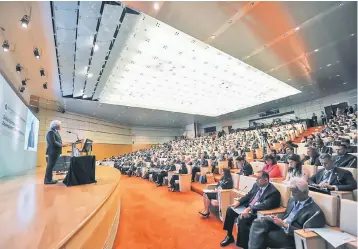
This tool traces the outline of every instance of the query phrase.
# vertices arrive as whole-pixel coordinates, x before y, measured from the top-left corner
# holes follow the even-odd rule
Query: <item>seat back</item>
[[[303,170],[304,170],[308,177],[309,179],[312,175],[316,174],[317,170],[317,166],[313,165],[302,165]]]
[[[286,185],[281,183],[271,182],[279,191],[281,195],[281,204],[283,207],[287,207],[288,201],[290,197],[291,193],[290,188]]]
[[[338,221],[339,215],[338,217],[339,203],[339,199],[337,196],[333,196],[320,193],[311,191],[310,190],[309,194],[314,200],[316,203],[321,209],[324,214],[326,219],[326,223],[330,226],[336,226],[338,225]]]
[[[255,183],[256,182],[256,178],[242,175],[240,175],[239,186],[239,188],[238,189],[244,192],[246,192],[246,193],[250,191],[252,187]]]
[[[341,199],[340,220],[340,230],[344,232],[346,232],[357,237],[357,221],[356,223],[357,217],[357,202],[355,201],[345,199]]]
[[[192,166],[190,165],[186,165],[188,172],[188,174],[191,174],[192,172]]]
[[[258,171],[262,170],[263,166],[264,168],[265,163],[264,162],[254,161],[256,162],[252,162],[250,163],[252,167],[254,172],[258,172]]]
[[[231,173],[232,178],[233,182],[233,188],[237,189],[239,188],[240,176],[240,175],[235,173]]]
[[[245,157],[246,161],[251,162],[254,160],[254,156],[253,151],[249,151],[251,152],[246,152],[246,159]]]
[[[257,149],[256,150],[256,158],[258,159],[262,159],[263,157],[263,148],[259,148]]]
[[[180,164],[175,164],[176,170],[176,171],[180,171],[178,170],[182,167],[181,166]]]
[[[281,175],[282,177],[286,177],[288,169],[288,164],[284,163],[278,163],[279,169],[280,167]]]

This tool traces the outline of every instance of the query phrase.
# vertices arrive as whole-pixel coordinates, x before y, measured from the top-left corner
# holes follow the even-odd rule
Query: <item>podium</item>
[[[80,156],[78,157],[71,157],[70,166],[68,170],[67,174],[63,181],[63,183],[67,186],[74,186],[78,185],[89,184],[97,182],[95,178],[96,159],[95,156]]]

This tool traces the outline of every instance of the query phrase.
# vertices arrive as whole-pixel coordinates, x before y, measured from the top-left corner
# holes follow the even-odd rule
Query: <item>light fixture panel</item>
[[[55,24],[56,24],[55,28],[60,29],[62,29],[75,30],[77,26],[77,9],[56,9],[55,7],[54,12],[54,17],[56,21]],[[76,5],[77,6],[77,2],[74,2]],[[58,2],[55,2],[55,6],[56,4]]]
[[[111,41],[113,38],[114,31],[119,24],[119,20],[121,16],[124,9],[122,6],[107,5],[107,3],[104,7],[100,25],[97,38],[97,41]],[[113,20],[118,20],[118,22],[117,22]]]
[[[73,43],[75,41],[76,37],[76,30],[74,29],[67,30],[65,29],[57,29],[56,32],[56,38],[57,42],[62,43]]]
[[[57,10],[77,10],[78,6],[78,2],[76,1],[55,1],[53,2],[54,6],[54,9]]]
[[[217,116],[295,94],[301,92],[296,89],[223,52],[216,49],[149,16],[142,13],[142,17],[126,38],[125,48],[121,52],[116,61],[100,96],[99,101],[105,103],[178,112],[211,116]]]

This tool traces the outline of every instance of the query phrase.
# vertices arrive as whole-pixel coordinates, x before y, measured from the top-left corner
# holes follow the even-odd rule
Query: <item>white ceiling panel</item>
[[[75,79],[74,80],[74,85],[73,96],[76,97],[82,96],[84,92],[84,85],[86,80],[86,76],[84,75],[76,75]]]
[[[80,17],[91,18],[96,18],[100,17],[100,11],[102,2],[100,1],[81,1],[80,4],[79,13]]]
[[[99,29],[97,39],[99,41],[111,41],[113,38],[114,32],[116,28],[120,23],[119,19],[120,19],[121,16],[123,11],[123,7],[121,6],[105,5],[103,12]]]
[[[74,10],[78,8],[78,2],[76,1],[55,1],[53,2],[54,6],[54,9],[57,10]]]
[[[73,9],[71,10],[54,10],[55,25],[56,29],[76,29],[77,23],[77,10]]]
[[[78,36],[94,36],[95,32],[96,34],[96,29],[98,21],[98,18],[91,18],[81,17],[79,18],[78,29]]]
[[[74,43],[76,39],[76,30],[74,29],[69,30],[67,29],[63,29],[61,28],[56,30],[56,38],[59,43]]]

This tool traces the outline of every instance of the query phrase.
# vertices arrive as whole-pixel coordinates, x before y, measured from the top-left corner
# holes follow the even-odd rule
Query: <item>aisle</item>
[[[154,184],[142,179],[132,177],[122,176],[121,181],[121,190],[122,194],[120,223],[114,247],[116,249],[197,249],[195,248],[216,249],[221,248],[220,243],[226,234],[222,229],[222,224],[213,216],[205,220],[201,218],[198,212],[202,207],[202,201],[200,196],[194,192],[182,193],[174,193],[168,192],[166,187],[161,187],[157,188]],[[232,245],[225,248],[229,249],[238,248],[236,246]]]

